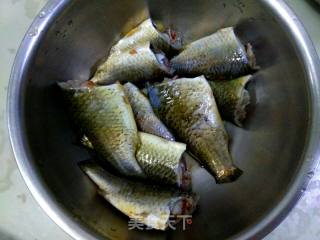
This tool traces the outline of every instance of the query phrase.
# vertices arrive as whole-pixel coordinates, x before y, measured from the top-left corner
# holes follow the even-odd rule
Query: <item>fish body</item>
[[[195,194],[184,193],[177,190],[164,188],[159,187],[123,179],[110,174],[94,163],[83,163],[79,166],[99,188],[99,194],[105,198],[112,205],[131,219],[135,219],[144,224],[155,229],[164,230],[168,227],[169,223],[173,223],[170,217],[172,215],[176,224],[179,219],[177,216],[182,215],[190,215],[195,209],[198,199]]]
[[[131,107],[123,89],[122,85],[117,83],[112,85],[95,87],[82,86],[80,81],[67,81],[69,82],[59,84],[62,89],[67,101],[70,112],[74,122],[78,127],[82,134],[86,136],[96,151],[102,158],[110,163],[123,175],[130,176],[144,177],[144,173],[137,162],[135,156],[137,150],[140,144],[137,128]]]
[[[252,76],[248,75],[243,77],[242,77],[228,81],[208,81],[215,97],[219,111],[221,114],[222,118],[232,122],[241,128],[243,122],[246,117],[246,108],[250,101],[250,97],[249,93],[245,88],[247,84],[250,80]]]
[[[119,54],[112,54],[108,57],[106,61],[99,66],[94,76],[91,81],[99,85],[105,85],[112,84],[116,82],[124,83],[129,81],[133,83],[137,83],[147,81],[158,78],[163,77],[167,75],[171,75],[172,73],[167,59],[163,52],[159,51],[152,50],[149,42],[142,45],[138,45],[133,48],[129,50],[123,51]]]
[[[186,149],[186,144],[167,140],[157,136],[147,133],[139,132],[140,142],[141,140],[141,145],[136,154],[136,159],[148,178],[160,183],[165,184],[176,186],[187,190],[191,188],[191,175],[189,167],[183,156]]]
[[[257,68],[254,55],[250,43],[245,47],[236,36],[232,27],[228,27],[220,30],[208,36],[193,42],[185,47],[185,49],[177,56],[171,60],[171,66],[179,76],[197,76],[204,75],[209,79],[217,80],[218,79],[230,79],[247,74]]]
[[[140,91],[136,86],[131,83],[127,83],[124,85],[124,89],[127,96],[132,107],[136,122],[139,129],[143,132],[149,133],[170,140],[174,141],[174,137],[164,124],[160,120],[155,114],[149,101],[147,97],[142,93]]]
[[[228,148],[228,136],[226,132],[222,121],[211,89],[205,77],[201,76],[196,78],[184,78],[153,85],[148,87],[148,93],[151,104],[161,119],[173,132],[179,141],[185,142],[191,152],[206,168],[215,178],[218,183],[230,182],[236,180],[243,172],[233,164]]]
[[[151,20],[152,19],[147,19],[135,28],[130,31],[111,48],[110,54],[119,54],[125,51],[129,51],[132,49],[136,48],[136,46],[143,45],[148,42],[156,48],[166,53],[170,53],[171,51],[178,50],[182,48],[182,41],[180,37],[174,31],[170,30],[166,31],[160,26],[156,27]]]
[[[191,189],[192,182],[191,181],[191,167],[185,156],[186,144],[172,141],[150,134],[142,132],[138,133],[141,144],[136,153],[136,160],[148,179],[150,179],[155,182],[165,185],[171,185],[187,191]],[[93,146],[86,136],[83,136],[82,143],[87,149],[94,150]]]

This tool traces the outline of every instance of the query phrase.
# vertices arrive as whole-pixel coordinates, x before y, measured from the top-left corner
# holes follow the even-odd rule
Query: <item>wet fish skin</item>
[[[165,185],[171,185],[190,192],[192,183],[191,174],[191,167],[185,157],[186,144],[172,141],[151,134],[140,132],[138,134],[141,143],[136,153],[136,159],[139,165],[145,173],[147,178],[155,182]],[[87,149],[94,150],[93,146],[86,136],[83,136],[82,143]]]
[[[170,69],[168,61],[164,54],[160,51],[154,52],[151,48],[149,42],[142,45],[134,46],[136,47],[129,50],[124,51],[119,54],[112,54],[108,57],[106,61],[99,66],[94,76],[91,81],[99,85],[105,85],[114,83],[117,81],[121,83],[124,83],[129,81],[133,83],[137,83],[146,81],[166,76],[172,74],[172,70]]]
[[[139,25],[135,28],[130,31],[111,48],[110,54],[119,54],[124,51],[129,51],[137,46],[142,45],[149,42],[156,48],[168,54],[169,52],[180,50],[182,47],[182,40],[180,36],[177,36],[177,34],[171,30],[168,32],[160,25],[155,26],[150,18],[144,21]]]
[[[218,107],[219,111],[221,114],[222,118],[232,122],[241,128],[244,125],[242,124],[246,117],[246,108],[250,103],[250,97],[249,93],[245,88],[247,84],[250,80],[252,76],[248,75],[243,77],[242,77],[228,81],[208,81],[215,97]]]
[[[189,167],[183,156],[185,152],[186,148],[186,144],[170,141],[154,135],[146,133],[139,132],[139,137],[141,141],[141,145],[136,154],[136,159],[148,178],[160,183],[175,186],[185,190],[191,190],[191,175]]]
[[[63,83],[59,83],[65,96],[73,121],[83,135],[84,134],[97,152],[104,160],[110,163],[122,174],[126,176],[145,177],[143,172],[137,162],[135,156],[137,150],[140,144],[138,133],[132,110],[121,84],[117,83],[109,86],[86,86],[80,81],[70,81]]]
[[[111,204],[120,211],[132,219],[136,219],[140,222],[155,229],[161,230],[165,230],[168,226],[170,215],[176,215],[191,214],[195,210],[198,198],[195,194],[184,193],[178,190],[145,184],[128,180],[112,175],[94,163],[86,162],[80,164],[80,167],[99,188],[98,193],[106,199]],[[175,219],[177,224],[179,219]]]
[[[177,56],[171,60],[171,66],[179,76],[196,76],[205,75],[209,80],[226,79],[231,79],[248,74],[253,71],[259,69],[256,65],[255,57],[252,50],[252,46],[249,44],[245,47],[236,36],[232,27],[228,27],[220,30],[208,36],[193,42],[185,47],[185,49]]]
[[[180,141],[187,143],[188,148],[215,178],[218,183],[232,182],[238,178],[243,172],[233,164],[231,156],[228,149],[228,136],[224,128],[224,126],[217,108],[215,100],[210,87],[204,76],[194,78],[183,78],[149,86],[148,91],[150,102],[160,118],[173,132]]]
[[[144,96],[136,86],[129,82],[124,85],[124,90],[127,96],[132,107],[135,118],[137,124],[139,129],[143,132],[153,134],[166,139],[174,141],[174,137],[164,124],[160,120],[155,114],[149,101],[147,97]]]

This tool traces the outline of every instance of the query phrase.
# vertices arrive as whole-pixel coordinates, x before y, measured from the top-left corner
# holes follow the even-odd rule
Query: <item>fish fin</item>
[[[94,148],[92,144],[88,138],[84,135],[81,135],[77,136],[74,140],[73,144],[80,147],[84,148],[88,150],[94,150]]]
[[[151,104],[156,115],[158,115],[158,111],[157,111],[161,104],[161,103],[155,91],[157,91],[157,90],[153,85],[149,84],[147,86],[148,96]]]
[[[80,140],[81,145],[88,149],[93,150],[94,148],[91,142],[87,137],[88,136],[83,135],[81,139]]]

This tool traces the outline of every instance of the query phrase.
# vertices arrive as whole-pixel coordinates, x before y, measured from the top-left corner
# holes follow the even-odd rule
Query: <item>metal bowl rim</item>
[[[24,74],[24,69],[27,69],[36,51],[32,51],[37,47],[49,26],[72,0],[50,0],[41,11],[43,13],[41,18],[37,17],[32,23],[19,48],[12,69],[9,84],[7,100],[7,110],[9,135],[15,158],[19,169],[27,185],[35,199],[52,220],[74,239],[80,240],[99,238],[95,232],[88,228],[81,227],[54,197],[52,193],[47,188],[41,177],[34,172],[32,163],[28,160],[30,154],[23,131],[24,127],[21,121],[19,109],[23,103],[19,102],[22,96],[21,87]],[[286,4],[283,0],[274,1],[272,0],[260,0],[271,9],[288,29],[302,57],[309,81],[309,87],[310,93],[309,100],[312,104],[309,109],[311,113],[307,148],[304,155],[305,159],[300,168],[300,170],[290,188],[278,205],[259,222],[237,234],[233,239],[255,239],[264,237],[270,232],[285,218],[301,197],[309,182],[311,174],[316,168],[319,162],[320,150],[318,148],[320,141],[320,127],[316,124],[320,122],[320,114],[317,110],[318,105],[316,104],[319,99],[320,86],[317,80],[320,79],[320,66],[319,59],[313,44],[303,26],[291,9]],[[31,31],[39,33],[36,36],[30,36]]]

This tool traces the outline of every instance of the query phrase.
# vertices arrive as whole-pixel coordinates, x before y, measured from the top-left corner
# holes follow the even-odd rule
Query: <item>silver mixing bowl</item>
[[[23,41],[16,57],[11,77],[8,101],[9,128],[13,149],[21,172],[34,197],[53,220],[75,239],[260,239],[272,230],[288,213],[302,194],[312,174],[319,155],[319,65],[318,58],[308,36],[297,18],[283,1],[277,0],[189,0],[184,2],[185,11],[179,11],[179,6],[174,6],[178,28],[187,34],[187,39],[200,37],[226,26],[236,26],[236,32],[244,42],[250,41],[254,47],[261,70],[255,76],[249,87],[253,99],[248,120],[243,129],[227,126],[232,137],[231,150],[236,163],[244,170],[244,174],[236,183],[216,185],[212,177],[203,170],[198,170],[195,179],[195,189],[201,196],[198,210],[193,217],[193,224],[184,231],[178,230],[165,232],[128,230],[128,219],[113,208],[96,194],[95,187],[79,169],[77,163],[90,157],[87,152],[75,144],[76,135],[65,111],[65,106],[55,82],[71,79],[88,79],[98,61],[105,55],[112,44],[127,30],[143,18],[145,6],[143,0],[76,0],[54,0],[49,2],[33,23]]]

